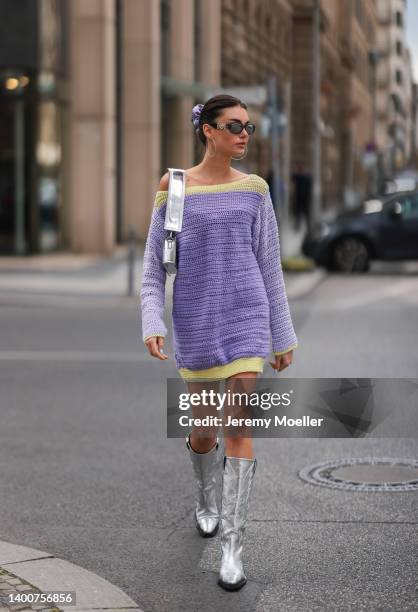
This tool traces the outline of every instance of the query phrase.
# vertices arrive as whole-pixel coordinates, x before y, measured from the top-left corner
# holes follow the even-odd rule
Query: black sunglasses
[[[215,127],[220,130],[228,129],[231,133],[236,135],[241,134],[242,130],[245,129],[248,135],[254,134],[256,127],[254,123],[247,122],[245,125],[239,121],[232,121],[232,122],[221,124],[223,123],[208,123],[213,127]]]

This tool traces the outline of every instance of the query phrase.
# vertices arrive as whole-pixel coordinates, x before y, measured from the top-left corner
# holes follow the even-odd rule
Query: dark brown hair
[[[247,105],[237,98],[233,96],[225,94],[221,94],[213,97],[206,101],[203,107],[200,115],[198,128],[196,131],[200,141],[205,145],[207,140],[202,128],[204,123],[214,123],[222,113],[223,109],[228,107],[239,106],[247,110]]]

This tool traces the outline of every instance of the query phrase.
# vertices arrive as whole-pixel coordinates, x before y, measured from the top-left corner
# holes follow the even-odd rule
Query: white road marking
[[[148,353],[144,354],[138,353],[117,353],[107,352],[85,351],[0,351],[0,361],[9,361],[13,360],[22,361],[84,361],[107,362],[135,362],[140,363],[151,362],[151,360],[156,358],[151,357]]]

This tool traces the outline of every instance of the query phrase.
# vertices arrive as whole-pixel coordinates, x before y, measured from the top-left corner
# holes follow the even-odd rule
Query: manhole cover
[[[348,490],[365,491],[407,491],[418,490],[418,460],[409,459],[369,458],[349,458],[328,461],[305,467],[298,472],[300,478],[312,484],[332,488]]]

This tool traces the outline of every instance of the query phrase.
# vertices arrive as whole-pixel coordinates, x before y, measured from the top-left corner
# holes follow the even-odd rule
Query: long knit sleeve
[[[142,318],[142,334],[144,343],[150,336],[161,336],[165,337],[167,333],[167,328],[164,322],[165,289],[166,277],[166,271],[162,263],[163,248],[165,235],[164,224],[164,219],[158,208],[154,205],[147,239],[144,251],[142,276],[140,292],[140,298]]]
[[[294,330],[290,313],[283,276],[280,253],[280,243],[278,227],[269,189],[260,203],[253,231],[253,250],[256,256],[263,278],[270,306],[270,322],[272,341],[272,350],[275,355],[286,353],[297,346],[298,340]]]

